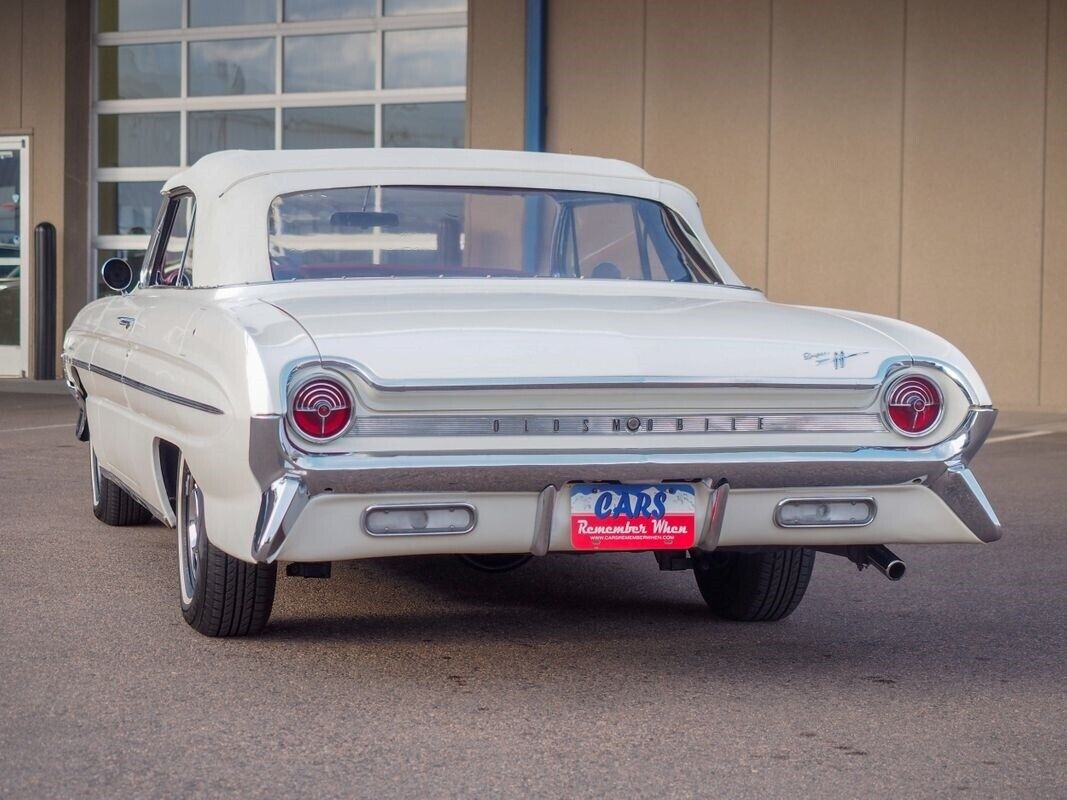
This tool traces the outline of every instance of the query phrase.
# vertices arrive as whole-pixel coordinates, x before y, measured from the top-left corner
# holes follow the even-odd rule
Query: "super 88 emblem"
[[[580,484],[571,488],[571,543],[576,550],[611,550],[688,549],[695,543],[695,491],[691,486],[679,484],[623,485],[605,484]]]

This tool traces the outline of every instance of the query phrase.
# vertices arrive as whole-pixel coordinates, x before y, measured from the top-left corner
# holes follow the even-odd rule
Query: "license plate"
[[[574,550],[611,550],[688,549],[694,545],[696,532],[695,511],[695,490],[686,484],[649,484],[631,485],[609,484],[578,484],[571,487],[571,543]]]

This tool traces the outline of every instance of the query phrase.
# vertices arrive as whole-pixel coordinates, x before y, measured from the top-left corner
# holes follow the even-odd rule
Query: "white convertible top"
[[[271,281],[267,228],[268,209],[274,198],[288,193],[355,186],[476,186],[587,191],[644,198],[663,203],[682,217],[702,242],[727,284],[741,283],[712,244],[704,228],[695,196],[679,184],[653,177],[639,166],[618,160],[587,156],[496,150],[396,148],[262,151],[220,151],[206,156],[165,183],[163,192],[186,188],[196,197],[195,231],[196,265],[193,278],[194,286],[219,286]]]
[[[528,172],[579,175],[588,177],[652,179],[647,172],[634,164],[620,160],[578,155],[499,150],[408,148],[359,148],[346,149],[251,151],[241,150],[221,151],[204,156],[192,166],[165,182],[164,191],[186,186],[198,193],[221,195],[242,181],[270,174],[300,172],[385,170],[455,170],[489,172]]]

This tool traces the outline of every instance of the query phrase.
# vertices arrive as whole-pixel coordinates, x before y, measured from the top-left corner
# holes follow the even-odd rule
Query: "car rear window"
[[[272,274],[275,280],[375,277],[545,277],[582,279],[719,282],[699,243],[673,213],[660,204],[646,199],[598,193],[527,189],[400,186],[365,186],[317,190],[281,195],[274,199],[269,210],[268,231]]]

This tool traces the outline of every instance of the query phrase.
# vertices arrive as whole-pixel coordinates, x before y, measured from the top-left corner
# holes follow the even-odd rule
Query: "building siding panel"
[[[644,166],[654,174],[675,180],[693,189],[700,201],[705,223],[722,254],[744,280],[760,287],[766,286],[766,252],[770,19],[770,1],[740,3],[729,0],[677,0],[648,3],[644,119]]]
[[[495,149],[524,149],[523,129],[525,92],[525,0],[470,0],[468,13],[469,25],[468,63],[467,142],[469,147]]]
[[[22,64],[22,0],[10,0],[3,5],[0,29],[0,133],[10,132],[21,128]]]
[[[1047,98],[1044,231],[1042,338],[1041,404],[1067,409],[1067,0],[1052,0],[1049,10],[1049,37]]]
[[[582,0],[578,2],[550,2],[548,11],[547,78],[548,93],[547,146],[548,151],[619,158],[639,164],[643,162],[644,48],[644,0]]]
[[[1046,4],[1041,0],[1020,0],[1011,4],[991,0],[909,0],[907,21],[902,246],[902,317],[945,335],[973,359],[1000,405],[1032,405],[1038,402],[1038,340],[1039,330],[1045,82]]]
[[[899,240],[904,2],[831,0],[815,3],[800,0],[775,3],[773,40],[769,252],[769,292],[774,299],[808,304],[846,307],[893,316],[898,312]]]

